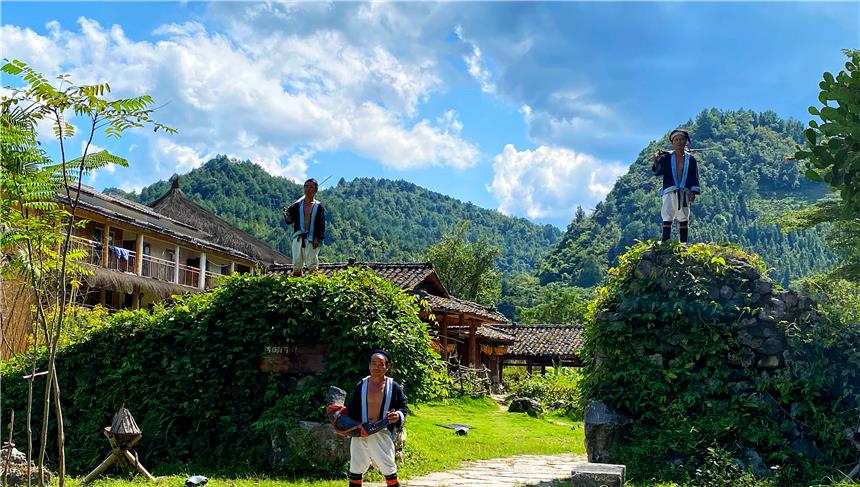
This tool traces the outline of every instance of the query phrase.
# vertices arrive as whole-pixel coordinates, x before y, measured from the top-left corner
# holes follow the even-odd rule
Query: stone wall
[[[613,274],[598,307],[588,345],[591,360],[586,369],[593,390],[605,391],[602,397],[591,392],[585,412],[586,445],[589,461],[612,463],[618,445],[626,445],[627,434],[648,415],[658,416],[664,413],[644,410],[619,399],[623,394],[613,390],[606,377],[623,377],[624,367],[632,371],[646,370],[660,383],[660,371],[667,372],[662,384],[669,390],[667,404],[674,406],[688,402],[690,415],[709,414],[719,417],[720,411],[736,411],[739,400],[748,401],[760,416],[777,425],[786,442],[798,453],[813,458],[818,452],[796,418],[800,403],[779,404],[779,393],[761,386],[793,365],[796,355],[788,339],[802,327],[814,326],[820,321],[813,300],[794,291],[781,289],[759,271],[761,267],[737,250],[702,258],[700,249],[670,249],[652,243],[651,250],[643,251],[625,263]],[[755,447],[739,443],[730,446],[739,453],[737,463],[763,475],[767,473],[767,466]],[[726,345],[719,355],[697,361],[696,347],[702,347],[702,333],[711,333]],[[666,452],[654,452],[666,462],[686,463],[683,453],[674,458]],[[699,372],[700,381],[672,377],[679,371]],[[635,337],[628,342],[616,341],[620,329]],[[635,381],[617,385],[637,389]]]

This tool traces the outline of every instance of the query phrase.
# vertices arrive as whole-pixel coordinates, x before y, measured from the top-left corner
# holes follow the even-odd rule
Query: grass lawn
[[[545,419],[532,418],[524,414],[501,411],[491,399],[458,399],[450,402],[427,404],[415,407],[407,423],[408,435],[404,461],[398,465],[401,478],[406,479],[423,475],[430,472],[455,469],[465,461],[533,454],[584,453],[584,434],[581,423],[575,423],[556,417]],[[258,486],[263,487],[345,487],[345,476],[336,475],[330,480],[251,477],[246,478],[222,477],[204,472],[189,472],[189,474],[202,474],[209,478],[208,487]],[[95,487],[119,487],[150,484],[138,475],[133,481],[126,478],[101,478],[90,484]],[[460,423],[476,427],[465,436],[457,436],[452,429],[439,428],[436,424]],[[160,485],[181,486],[187,475],[178,475],[159,478]],[[78,487],[81,478],[69,480],[67,485]],[[382,480],[377,474],[366,476],[366,480]]]

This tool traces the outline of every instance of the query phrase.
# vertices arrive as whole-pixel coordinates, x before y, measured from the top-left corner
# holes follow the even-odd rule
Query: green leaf
[[[818,182],[822,182],[822,179],[818,172],[817,172],[813,169],[809,169],[803,174],[809,179]]]

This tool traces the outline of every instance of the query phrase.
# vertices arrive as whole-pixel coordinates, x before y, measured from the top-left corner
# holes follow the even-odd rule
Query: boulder
[[[588,461],[594,463],[611,463],[613,452],[627,433],[632,422],[629,418],[615,411],[601,401],[591,401],[586,406],[584,414],[585,438]]]
[[[26,454],[18,450],[12,446],[4,446],[0,451],[0,478],[6,478],[6,484],[10,487],[16,487],[28,485],[27,465]],[[39,485],[38,470],[35,463],[31,462],[29,475],[30,485]],[[45,470],[45,481],[46,485],[50,485],[51,477],[51,473]],[[6,470],[7,464],[8,459],[8,470]]]
[[[508,411],[514,413],[519,413],[524,412],[531,416],[537,416],[543,413],[543,409],[537,400],[530,398],[513,398],[508,408]]]
[[[746,448],[740,452],[738,456],[735,459],[736,463],[743,469],[753,473],[758,478],[763,478],[770,474],[770,470],[764,462],[761,456],[752,448]]]

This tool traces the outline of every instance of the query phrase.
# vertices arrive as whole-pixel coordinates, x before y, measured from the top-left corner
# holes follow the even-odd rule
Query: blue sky
[[[643,147],[707,108],[768,110],[806,122],[808,105],[816,103],[818,81],[824,71],[838,71],[845,61],[840,49],[860,47],[860,2],[828,3],[686,3],[680,2],[480,3],[80,2],[2,2],[2,57],[22,59],[49,76],[69,72],[77,83],[110,82],[116,96],[152,95],[161,107],[155,117],[180,131],[175,136],[131,131],[118,141],[96,137],[95,144],[129,160],[130,168],[105,168],[84,181],[100,189],[114,185],[132,191],[175,173],[185,173],[217,154],[252,160],[273,174],[294,179],[376,177],[405,179],[480,206],[564,227],[579,204],[588,210],[598,203]],[[46,149],[56,154],[49,127],[42,127]],[[82,135],[69,143],[80,152]]]

